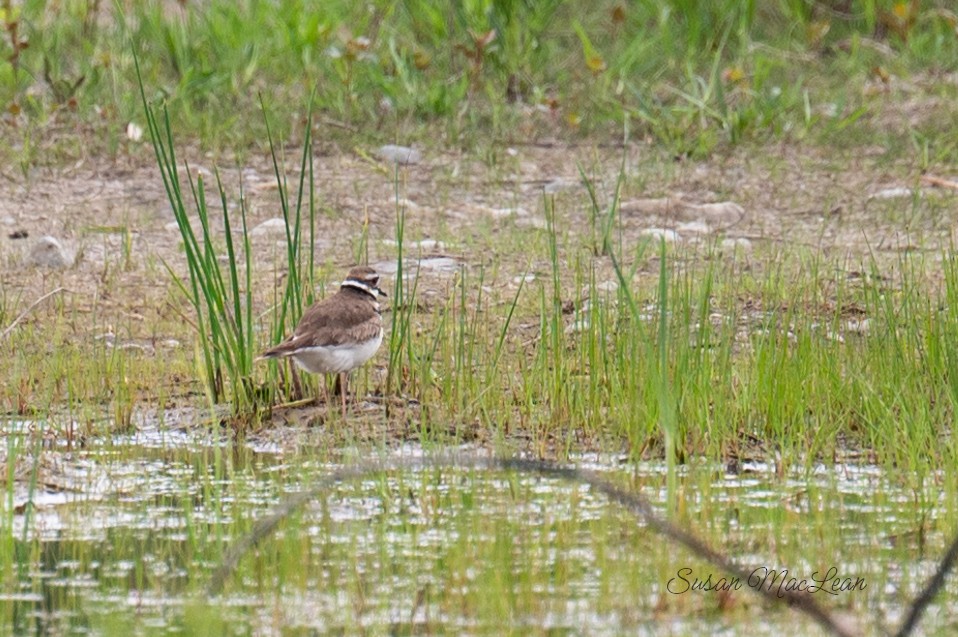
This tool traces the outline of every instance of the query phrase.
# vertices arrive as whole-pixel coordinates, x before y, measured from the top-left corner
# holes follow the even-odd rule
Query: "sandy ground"
[[[749,267],[766,267],[784,253],[806,251],[851,274],[897,260],[903,251],[922,252],[934,263],[955,238],[952,220],[958,210],[958,190],[925,184],[917,168],[888,158],[882,148],[858,149],[843,156],[782,146],[739,150],[706,162],[678,161],[640,143],[626,148],[621,199],[621,229],[627,244],[646,236],[661,236],[693,254],[708,246],[723,258],[741,260]],[[580,165],[594,183],[602,209],[610,203],[623,162],[623,148],[520,146],[489,149],[479,156],[423,149],[421,163],[398,167],[377,158],[377,148],[315,152],[314,163],[319,211],[315,230],[317,263],[327,266],[331,281],[355,261],[360,237],[368,228],[368,258],[388,279],[395,270],[397,197],[406,210],[406,255],[424,257],[419,303],[443,302],[457,267],[497,264],[499,281],[512,281],[530,271],[549,272],[548,257],[523,251],[526,233],[545,232],[545,200],[555,198],[560,245],[582,246],[589,228],[590,200],[580,175]],[[0,280],[7,303],[18,313],[45,294],[62,287],[76,306],[96,306],[98,333],[79,331],[80,338],[111,338],[114,324],[123,324],[127,346],[152,352],[162,347],[189,347],[189,334],[178,314],[176,295],[165,264],[181,274],[186,272],[181,239],[148,143],[110,162],[85,161],[58,170],[34,169],[29,176],[0,180]],[[237,209],[240,181],[248,204],[253,250],[264,300],[284,270],[282,213],[270,158],[260,155],[239,169],[219,166],[230,208]],[[51,246],[38,247],[49,234],[63,247],[63,267],[46,267]],[[189,168],[213,183],[213,161],[193,152]],[[290,148],[286,153],[288,184],[295,187],[301,152]],[[40,307],[24,320],[44,320]],[[222,234],[219,211],[212,222],[216,233]],[[219,203],[212,187],[207,199]]]
[[[921,185],[917,168],[889,161],[880,148],[859,150],[851,157],[834,157],[776,146],[757,151],[744,149],[707,162],[673,161],[640,144],[628,148],[622,196],[622,223],[627,236],[665,232],[668,239],[693,245],[714,238],[747,247],[780,244],[785,247],[802,245],[830,256],[861,256],[889,251],[941,249],[951,238],[957,191]],[[142,283],[144,265],[153,257],[175,264],[181,261],[180,240],[150,148],[144,143],[131,155],[109,162],[83,161],[65,170],[34,169],[28,177],[0,181],[0,260],[4,264],[2,282],[12,289],[31,289],[39,281],[60,276],[74,292],[92,292],[100,286],[94,274],[123,259],[130,261],[114,281],[120,287]],[[595,180],[602,207],[611,200],[623,152],[615,148],[521,146],[490,151],[495,158],[426,151],[420,164],[399,168],[399,197],[407,208],[407,238],[444,241],[519,228],[543,229],[543,192],[556,194],[560,233],[566,216],[570,229],[589,216],[588,198],[580,178],[578,164]],[[397,196],[392,166],[375,159],[375,148],[367,153],[343,152],[315,156],[317,195],[321,210],[316,230],[319,261],[345,266],[353,262],[353,243],[368,218],[372,261],[393,256],[378,243],[393,238]],[[219,166],[231,207],[237,204],[238,183],[242,179],[250,209],[249,227],[282,216],[269,157],[259,157],[241,170]],[[44,234],[58,238],[73,264],[54,275],[49,269],[30,267],[27,255]],[[282,238],[281,229],[264,227],[265,236],[253,237],[261,254],[270,251],[263,246]],[[212,181],[212,161],[195,157],[189,161],[192,170]],[[289,183],[295,184],[299,150],[287,150]]]

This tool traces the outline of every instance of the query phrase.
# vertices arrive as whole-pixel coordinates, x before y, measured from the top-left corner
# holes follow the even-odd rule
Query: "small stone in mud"
[[[892,188],[887,188],[868,195],[868,200],[876,199],[883,200],[901,198],[910,198],[916,195],[920,196],[922,195],[921,191],[916,191],[911,188],[901,187],[896,187]]]
[[[400,165],[409,165],[418,164],[422,158],[421,152],[413,148],[396,145],[384,145],[378,149],[378,156],[385,161],[391,162]]]
[[[577,319],[565,327],[564,333],[568,335],[584,332],[589,330],[591,326],[591,322],[587,316],[581,316]]]
[[[259,224],[250,231],[250,236],[255,237],[266,236],[264,237],[286,238],[286,222],[281,218],[271,218]]]
[[[8,235],[8,238],[13,240],[29,238],[29,234],[27,230],[16,230]]]
[[[752,248],[752,244],[749,239],[742,237],[736,238],[726,238],[722,240],[720,245],[724,249],[733,251],[737,249],[740,249],[746,252],[750,251]]]
[[[126,127],[125,132],[126,136],[130,141],[137,142],[141,141],[144,132],[141,126],[133,122],[129,122]]]
[[[415,250],[427,252],[430,251],[442,251],[446,249],[446,243],[432,239],[424,239],[419,241],[404,241],[403,246],[406,251]],[[385,239],[381,241],[384,246],[395,247],[399,247],[399,242],[392,239]]]
[[[459,263],[455,258],[440,256],[421,259],[418,263],[419,267],[426,270],[431,270],[439,272],[455,272],[459,267]]]
[[[745,211],[742,206],[734,202],[728,201],[724,202],[710,203],[696,205],[687,203],[686,208],[689,213],[697,215],[698,219],[710,225],[727,225],[736,223],[742,220],[745,215]]]
[[[679,236],[677,232],[671,229],[653,228],[648,228],[641,231],[641,235],[663,240],[667,243],[672,243],[678,240]]]
[[[54,237],[47,235],[39,239],[33,247],[27,257],[27,264],[38,267],[57,268],[63,268],[71,265],[72,261],[71,257],[67,254],[60,242]]]
[[[608,294],[613,293],[617,291],[619,286],[618,282],[613,280],[607,280],[595,284],[595,291],[602,292]]]
[[[871,320],[867,318],[863,319],[850,319],[845,322],[844,329],[849,332],[861,335],[867,334],[870,328]]]

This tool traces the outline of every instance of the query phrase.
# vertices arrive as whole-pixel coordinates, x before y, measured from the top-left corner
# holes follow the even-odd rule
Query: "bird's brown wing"
[[[263,353],[262,358],[274,358],[288,356],[303,348],[310,347],[341,345],[345,343],[364,342],[376,337],[382,328],[382,322],[379,313],[371,312],[372,308],[368,303],[343,303],[341,298],[334,303],[331,297],[319,302],[307,309],[291,336],[279,344]]]

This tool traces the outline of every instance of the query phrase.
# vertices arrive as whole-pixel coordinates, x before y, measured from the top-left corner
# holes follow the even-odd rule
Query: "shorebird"
[[[368,361],[378,351],[383,339],[383,328],[378,296],[387,296],[378,286],[379,275],[372,267],[360,266],[351,269],[336,293],[310,306],[304,313],[292,334],[279,344],[263,352],[258,359],[272,359],[291,358],[299,368],[311,373],[339,374],[342,399],[342,415],[346,417],[346,375]]]

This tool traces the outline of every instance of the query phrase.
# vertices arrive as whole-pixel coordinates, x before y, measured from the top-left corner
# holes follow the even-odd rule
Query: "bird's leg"
[[[294,362],[290,359],[289,361],[290,375],[293,386],[293,400],[297,401],[303,398],[303,392],[296,366]]]
[[[340,388],[342,400],[342,413],[344,422],[346,418],[346,405],[347,383],[347,378],[346,373],[339,374],[340,382]]]
[[[293,386],[291,395],[289,396],[290,402],[284,403],[275,407],[279,408],[293,408],[307,405],[316,401],[315,397],[304,399],[302,386],[294,362],[289,361],[290,379]],[[278,368],[282,379],[282,384],[285,385],[285,375],[282,363]]]
[[[329,399],[328,382],[328,378],[326,374],[321,374],[317,381],[316,405],[323,404],[328,405]]]

